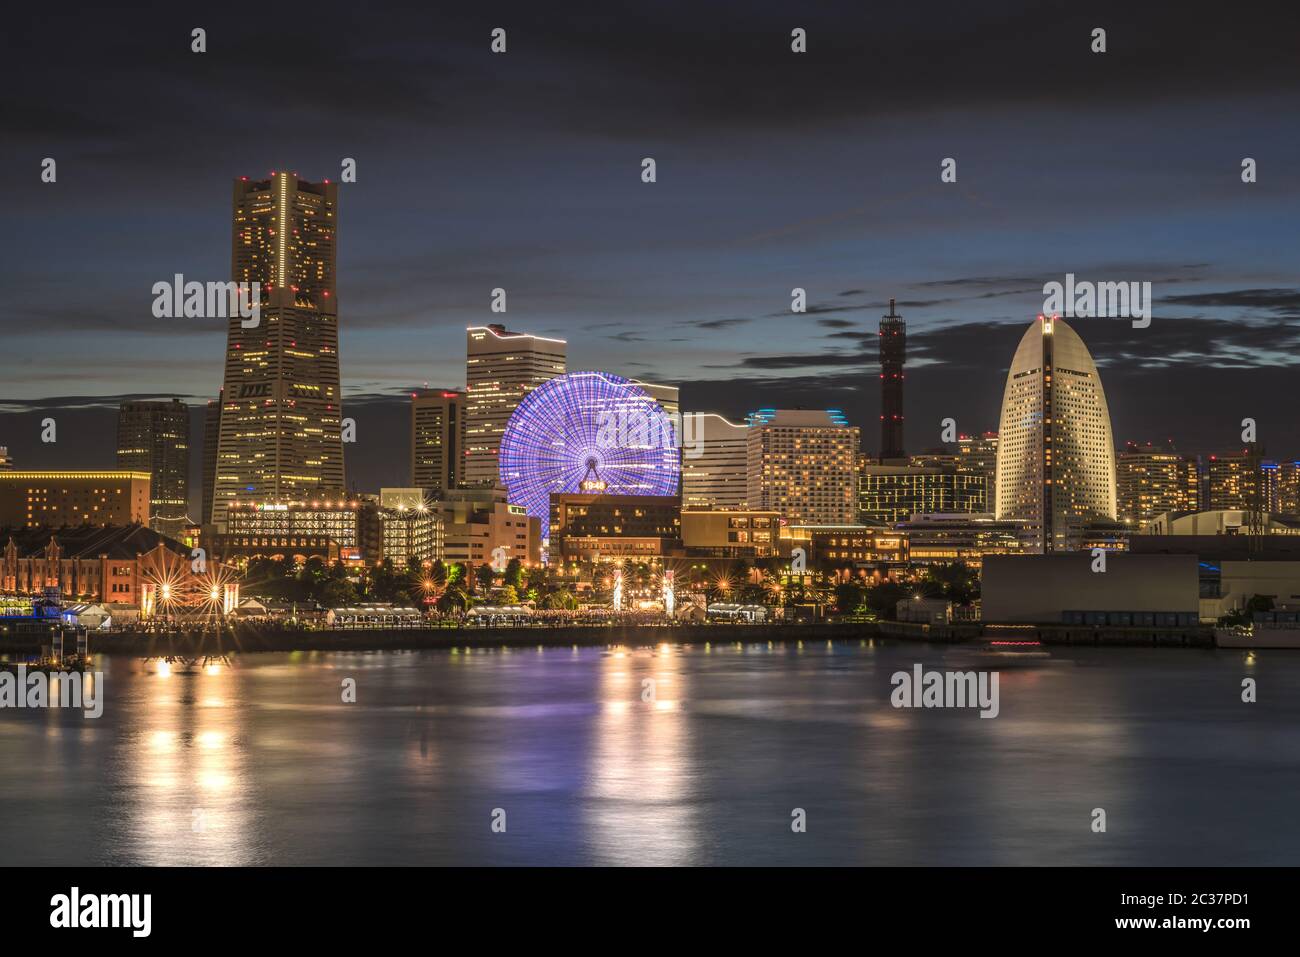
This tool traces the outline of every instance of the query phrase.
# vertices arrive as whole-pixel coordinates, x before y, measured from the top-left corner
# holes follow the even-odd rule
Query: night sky
[[[358,444],[348,448],[349,481],[363,490],[407,482],[407,393],[414,385],[463,386],[465,326],[492,322],[569,340],[569,369],[597,369],[682,385],[683,408],[741,415],[756,407],[840,406],[878,449],[875,325],[892,295],[909,325],[908,450],[935,446],[944,416],[965,432],[995,428],[1005,372],[1024,327],[1042,307],[1042,284],[1064,278],[1151,281],[1155,318],[1146,330],[1114,318],[1073,321],[1100,366],[1118,441],[1172,439],[1189,452],[1237,447],[1242,417],[1256,417],[1268,454],[1300,455],[1300,55],[1300,16],[1243,3],[1134,12],[1130,3],[873,4],[655,3],[478,4],[397,12],[371,4],[226,4],[176,13],[164,5],[28,8],[6,15],[0,280],[4,334],[0,434],[21,467],[111,465],[115,405],[125,397],[214,398],[222,381],[223,321],[153,318],[151,285],[178,272],[198,281],[229,279],[231,179],[287,167],[310,179],[338,179],[344,156],[357,159],[359,181],[340,186],[339,292],[344,413],[358,419]],[[790,289],[808,289],[808,314],[790,314]],[[508,289],[507,315],[488,311],[495,286]],[[38,441],[43,416],[57,419],[58,443]],[[189,52],[193,27],[207,29],[208,53]],[[507,29],[508,53],[490,53],[490,31]],[[790,52],[792,28],[808,30],[808,53]],[[1092,27],[1106,28],[1108,53],[1090,52]],[[40,182],[41,159],[57,159],[58,183]],[[1242,157],[1258,161],[1258,183],[1241,183]],[[655,157],[659,182],[641,183],[641,159]],[[957,184],[939,182],[944,157],[957,159]]]

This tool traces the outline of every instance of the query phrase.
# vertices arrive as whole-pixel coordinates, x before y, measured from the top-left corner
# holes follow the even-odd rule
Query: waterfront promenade
[[[367,651],[499,647],[706,644],[893,639],[948,644],[991,644],[1013,648],[1024,644],[1133,647],[1214,647],[1213,630],[1207,627],[1173,629],[1030,625],[1007,626],[974,624],[934,625],[898,622],[738,623],[623,623],[606,621],[598,624],[556,623],[541,625],[322,629],[298,627],[272,622],[239,622],[202,630],[167,629],[127,630],[91,634],[91,653],[140,657],[195,656],[294,651]],[[13,636],[0,647],[0,654],[32,654],[40,651],[40,639]]]

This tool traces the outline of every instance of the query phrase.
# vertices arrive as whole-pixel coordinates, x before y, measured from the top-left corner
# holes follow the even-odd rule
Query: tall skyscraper
[[[429,491],[436,497],[461,485],[465,460],[466,420],[466,394],[460,391],[435,389],[413,393],[411,415],[411,486]]]
[[[121,470],[148,473],[150,477],[149,525],[155,531],[174,539],[179,539],[189,521],[187,513],[190,450],[188,407],[178,399],[167,401],[131,401],[120,404],[117,425],[117,463]]]
[[[1155,516],[1165,512],[1191,512],[1198,511],[1200,478],[1196,457],[1178,454],[1169,442],[1164,447],[1128,442],[1117,458],[1117,502],[1119,519],[1138,531]]]
[[[214,492],[213,521],[222,526],[231,501],[286,503],[344,487],[336,284],[337,184],[308,182],[289,172],[276,172],[264,181],[236,180],[233,192],[232,277],[235,282],[260,283],[260,322],[246,329],[238,315],[230,318]]]
[[[684,416],[683,433],[682,497],[684,506],[720,508],[743,508],[747,493],[747,427],[713,413],[688,413]]]
[[[879,331],[879,358],[881,369],[881,438],[880,459],[882,463],[905,458],[903,405],[904,369],[906,346],[906,323],[895,311],[895,300],[891,297],[889,313],[880,320]]]
[[[216,467],[220,437],[220,427],[223,392],[219,392],[218,399],[208,401],[204,413],[201,486],[201,513],[199,519],[200,524],[211,523],[215,489]]]
[[[507,331],[503,324],[467,328],[467,380],[465,485],[473,487],[494,487],[500,484],[498,454],[502,435],[511,416],[525,395],[537,386],[566,372],[566,341]]]
[[[820,525],[847,525],[855,523],[856,460],[860,439],[858,428],[849,426],[841,411],[781,410],[765,409],[750,414],[747,441],[747,506],[751,509],[777,511],[791,524]]]
[[[1038,551],[1061,551],[1070,549],[1071,529],[1095,522],[1115,521],[1117,510],[1115,453],[1108,405],[1096,366],[1081,338],[1062,319],[1039,317],[1025,332],[1014,355],[1006,382],[1000,420],[996,486],[996,519],[1018,519],[1030,524]]]

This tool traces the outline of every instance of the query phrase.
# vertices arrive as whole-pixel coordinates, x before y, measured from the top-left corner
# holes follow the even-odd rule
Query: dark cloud
[[[284,166],[316,178],[333,176],[344,156],[359,157],[360,179],[341,198],[339,303],[345,402],[356,410],[364,448],[348,458],[361,487],[403,479],[405,413],[397,384],[429,378],[450,386],[463,378],[463,327],[482,321],[491,288],[510,288],[511,326],[569,339],[571,368],[648,369],[683,386],[683,400],[737,414],[765,404],[840,405],[865,425],[877,422],[874,326],[893,295],[909,324],[908,416],[920,435],[942,412],[994,428],[1004,369],[1047,280],[1076,276],[1158,282],[1156,319],[1146,331],[1109,319],[1077,325],[1102,367],[1119,433],[1136,439],[1167,434],[1209,446],[1232,422],[1294,394],[1300,295],[1291,284],[1300,185],[1287,164],[1300,147],[1295,124],[1300,10],[1182,4],[1177,10],[1055,0],[909,5],[742,3],[569,4],[563,12],[523,3],[426,7],[324,2],[305,8],[261,4],[24,6],[8,12],[1,197],[10,226],[0,238],[5,393],[13,398],[0,435],[28,463],[61,456],[100,462],[118,395],[168,381],[196,402],[217,391],[224,361],[220,330],[150,316],[150,285],[179,271],[200,279],[224,279],[230,253],[229,180]],[[31,444],[42,408],[77,416],[66,446]],[[1262,181],[1245,188],[1236,170],[1245,149],[1261,158]],[[961,186],[937,183],[937,157],[960,156]],[[806,322],[788,312],[794,285],[814,293]],[[59,184],[39,184],[36,165],[47,154],[59,157]],[[659,157],[660,182],[641,185],[636,172],[641,156]],[[809,54],[789,53],[791,26],[808,29]],[[510,53],[490,54],[489,31],[506,26]],[[188,52],[193,26],[208,28],[209,53]],[[1106,26],[1110,52],[1090,54],[1089,33]]]
[[[729,318],[709,320],[690,324],[697,328],[713,330],[729,328],[750,323],[754,321],[752,318]]]
[[[1292,316],[1300,316],[1300,289],[1288,288],[1272,288],[1268,289],[1243,289],[1192,294],[1170,295],[1159,298],[1160,304],[1218,307],[1235,307],[1247,309],[1266,309]]]

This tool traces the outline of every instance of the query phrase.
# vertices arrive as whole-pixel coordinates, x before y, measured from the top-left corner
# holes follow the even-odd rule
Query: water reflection
[[[242,700],[239,672],[216,665],[186,667],[160,662],[155,669],[141,668],[127,683],[127,699],[113,704],[126,705],[132,718],[129,729],[118,725],[114,763],[123,770],[124,785],[135,793],[124,806],[127,813],[120,840],[121,851],[133,861],[149,865],[238,865],[256,862],[248,853],[247,833],[254,815],[252,785],[247,779],[247,751],[241,739],[245,729],[241,710],[226,705],[227,699]]]
[[[697,853],[696,819],[699,809],[694,799],[697,773],[683,702],[690,698],[689,674],[678,666],[674,647],[665,645],[652,652],[619,649],[601,658],[598,676],[599,714],[596,723],[589,783],[584,790],[588,838],[595,861],[604,864],[671,865],[692,863]]]
[[[1281,864],[1294,862],[1300,843],[1287,826],[1300,777],[1300,656],[1120,648],[1063,650],[1041,666],[1002,670],[999,718],[982,721],[974,711],[896,710],[889,705],[890,674],[913,666],[945,668],[947,649],[865,642],[752,643],[713,641],[690,646],[338,654],[252,655],[195,668],[103,658],[105,714],[95,721],[65,710],[0,710],[0,801],[12,821],[0,863],[69,864],[751,864]],[[1268,689],[1254,705],[1240,701],[1243,676]],[[1106,808],[1110,831],[1098,837],[1088,827],[1093,807]],[[793,810],[806,812],[807,832],[791,831]],[[489,826],[497,808],[509,815],[505,833]]]

